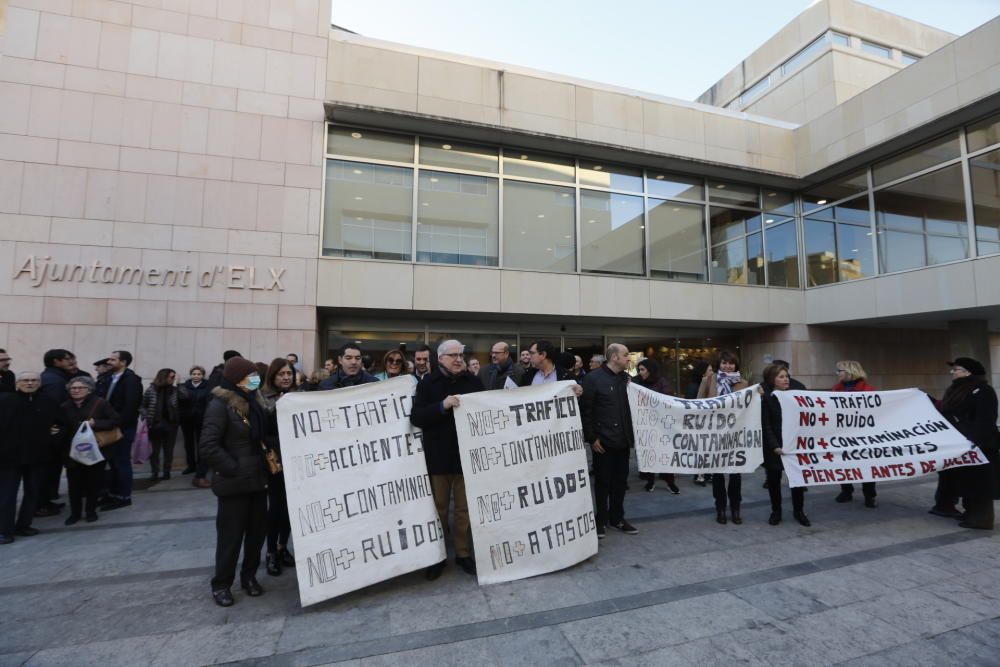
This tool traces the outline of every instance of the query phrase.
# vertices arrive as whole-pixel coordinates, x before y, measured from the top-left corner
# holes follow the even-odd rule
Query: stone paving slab
[[[834,487],[809,490],[805,507],[814,525],[804,529],[788,517],[777,528],[766,525],[769,508],[760,473],[744,479],[744,526],[714,524],[711,491],[680,478],[681,495],[644,491],[634,475],[625,505],[640,535],[608,534],[595,558],[563,571],[519,582],[482,587],[452,564],[436,583],[415,572],[302,610],[293,571],[275,579],[259,573],[266,595],[252,600],[236,590],[237,605],[223,610],[212,604],[208,585],[214,549],[214,497],[181,475],[136,493],[132,508],[102,514],[98,523],[65,527],[61,517],[36,520],[42,534],[0,548],[0,665],[147,666],[231,664],[249,667],[339,665],[654,665],[999,664],[1000,644],[1000,539],[996,534],[959,529],[956,522],[926,515],[936,481],[932,478],[880,485],[879,509],[833,503]]]

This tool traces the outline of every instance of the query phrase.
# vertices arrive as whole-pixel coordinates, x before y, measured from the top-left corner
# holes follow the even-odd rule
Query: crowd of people
[[[215,574],[210,582],[214,601],[224,607],[234,604],[232,591],[241,550],[240,585],[249,597],[264,593],[256,575],[266,542],[265,571],[275,577],[294,563],[275,405],[284,394],[299,391],[326,391],[412,375],[418,380],[410,418],[423,432],[424,452],[436,507],[454,547],[456,565],[469,574],[477,573],[453,411],[466,393],[571,380],[579,403],[584,438],[591,448],[597,538],[605,538],[608,527],[633,536],[639,530],[625,518],[625,501],[634,438],[627,389],[631,381],[665,395],[676,393],[653,358],[634,361],[625,344],[610,344],[604,355],[593,355],[586,370],[581,356],[559,351],[551,341],[539,340],[517,354],[502,340],[491,347],[487,365],[467,353],[460,340],[446,340],[434,350],[423,344],[409,360],[403,350],[389,350],[381,359],[380,370],[357,344],[348,344],[307,377],[295,353],[258,364],[230,349],[208,375],[203,367],[194,365],[180,385],[175,369],[161,368],[145,390],[128,351],[118,349],[94,364],[96,378],[79,368],[75,354],[65,349],[48,350],[43,358],[44,371],[11,372],[11,356],[0,348],[0,545],[39,534],[32,518],[58,515],[66,505],[58,500],[63,469],[67,479],[69,510],[65,525],[97,521],[100,513],[132,506],[133,444],[140,428],[151,444],[150,473],[151,481],[170,480],[178,431],[183,436],[185,469],[195,487],[211,488],[218,500]],[[935,406],[967,438],[985,453],[991,465],[956,468],[940,473],[932,514],[959,520],[962,528],[993,529],[995,498],[1000,498],[1000,432],[997,428],[997,397],[980,362],[964,357],[949,361],[952,383]],[[781,407],[775,392],[806,388],[791,376],[789,363],[775,359],[761,374],[764,485],[771,499],[770,526],[782,522],[782,464]],[[749,380],[734,353],[724,351],[714,364],[695,364],[682,398],[716,397],[746,388]],[[743,524],[741,474],[695,475],[693,484],[712,487],[718,524]],[[85,422],[94,435],[106,463],[86,465],[69,456],[73,439]],[[836,391],[874,391],[860,362],[838,361]],[[804,508],[805,487],[790,489],[794,520],[806,527],[811,525]],[[864,506],[877,508],[875,483],[863,483]],[[675,474],[660,474],[671,494],[681,493]],[[426,579],[438,579],[448,563],[443,561],[425,570]],[[836,502],[851,502],[854,488],[843,484]],[[657,475],[642,473],[645,491],[655,491]]]

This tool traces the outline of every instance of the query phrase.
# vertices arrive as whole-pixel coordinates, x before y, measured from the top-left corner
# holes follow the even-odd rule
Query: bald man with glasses
[[[511,357],[509,344],[500,340],[492,346],[490,353],[491,363],[479,371],[479,378],[486,390],[503,389],[509,377],[518,386],[525,371],[521,365],[513,362]]]

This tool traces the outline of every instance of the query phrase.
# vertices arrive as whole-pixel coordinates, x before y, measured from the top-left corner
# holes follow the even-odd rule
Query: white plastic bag
[[[81,424],[72,441],[69,455],[71,459],[81,464],[90,466],[104,461],[105,460],[101,452],[94,434],[88,422],[84,421]]]

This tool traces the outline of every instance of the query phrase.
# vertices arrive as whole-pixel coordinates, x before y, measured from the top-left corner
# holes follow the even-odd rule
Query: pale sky
[[[810,0],[634,0],[622,3],[593,0],[510,0],[487,2],[471,0],[333,0],[332,22],[366,36],[547,71],[692,101],[810,4]],[[867,4],[960,35],[1000,14],[1000,0],[868,0]]]

